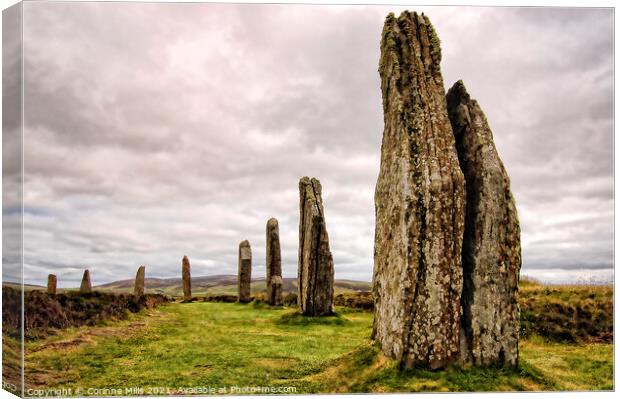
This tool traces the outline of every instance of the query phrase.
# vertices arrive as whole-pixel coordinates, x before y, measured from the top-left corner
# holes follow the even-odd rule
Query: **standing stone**
[[[320,182],[314,178],[302,177],[299,182],[300,198],[299,250],[298,257],[298,300],[301,312],[305,315],[316,316],[332,314],[334,275],[334,265],[329,243],[329,238],[327,233],[321,192],[322,188]]]
[[[145,266],[140,266],[137,272],[135,280],[134,289],[134,295],[139,297],[144,295],[145,287]]]
[[[84,272],[83,277],[80,288],[80,293],[90,293],[92,290],[91,280],[90,277],[90,273],[88,269],[87,268]]]
[[[281,253],[279,235],[279,227],[277,219],[272,218],[268,220],[266,228],[266,290],[268,303],[273,306],[278,306],[282,305],[282,278],[281,257]]]
[[[462,301],[463,313],[462,322],[461,355],[463,362],[481,365],[516,366],[518,362],[519,310],[518,303],[518,283],[521,264],[520,229],[515,202],[510,190],[510,180],[495,147],[492,134],[485,116],[476,101],[470,97],[461,80],[448,91],[447,98],[448,113],[452,124],[459,159],[466,183],[467,201],[462,258],[464,278]]]
[[[381,44],[380,72],[384,115],[384,126],[380,170],[375,193],[375,208],[376,214],[373,292],[375,303],[373,338],[380,343],[383,353],[400,361],[401,368],[418,367],[437,369],[459,361],[462,275],[461,260],[465,199],[464,178],[460,169],[447,109],[440,65],[441,53],[439,40],[428,17],[405,11],[397,19],[392,13],[386,17]]]
[[[249,241],[245,240],[239,244],[238,263],[238,302],[243,303],[251,302],[251,274],[252,260],[251,249]]]
[[[183,288],[184,300],[191,300],[192,295],[191,290],[191,282],[190,263],[188,257],[184,256],[182,260],[182,276]]]
[[[50,294],[56,294],[57,288],[57,276],[53,274],[49,274],[48,276],[47,289],[47,293]]]

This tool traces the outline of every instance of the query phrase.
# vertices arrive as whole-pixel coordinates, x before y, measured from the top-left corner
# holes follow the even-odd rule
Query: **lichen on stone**
[[[299,182],[300,202],[299,244],[298,265],[298,302],[302,313],[306,315],[315,316],[329,315],[333,313],[333,291],[334,269],[333,258],[331,253],[324,214],[322,196],[322,188],[320,182],[314,178],[302,177]]]
[[[493,136],[485,116],[477,102],[470,97],[463,82],[459,79],[447,93],[447,105],[461,167],[466,179],[467,202],[462,257],[464,276],[464,287],[462,297],[463,316],[461,321],[463,341],[461,355],[463,362],[478,365],[511,366],[515,367],[518,363],[519,312],[518,303],[518,281],[521,262],[520,229],[516,207],[510,188],[509,178],[493,142]]]
[[[460,255],[464,208],[464,181],[459,167],[451,128],[445,107],[444,91],[438,61],[439,43],[428,19],[416,13],[403,12],[396,20],[393,15],[386,18],[383,32],[380,68],[385,122],[382,146],[381,165],[375,193],[376,228],[375,233],[375,262],[373,276],[373,292],[375,299],[375,317],[372,337],[381,344],[384,353],[398,359],[402,367],[442,368],[458,360],[460,305],[460,285],[452,283],[461,279]],[[445,221],[457,220],[454,224]]]

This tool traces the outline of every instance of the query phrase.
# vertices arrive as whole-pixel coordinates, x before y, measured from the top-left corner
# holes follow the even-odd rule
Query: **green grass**
[[[550,343],[546,340],[536,336],[524,342],[520,348],[522,356],[527,359],[529,363],[537,365],[541,369],[545,370],[545,376],[551,381],[555,381],[558,388],[564,390],[613,390],[613,345],[592,343],[588,344],[576,345],[557,343]]]
[[[613,346],[609,344],[551,344],[534,337],[521,344],[521,365],[516,371],[487,368],[450,369],[438,372],[421,370],[401,371],[393,361],[385,358],[369,339],[372,323],[372,313],[337,307],[337,315],[323,318],[309,318],[297,314],[295,309],[270,307],[263,304],[175,303],[144,311],[125,320],[96,327],[74,328],[42,340],[30,342],[26,348],[26,388],[89,388],[164,387],[163,394],[179,393],[178,387],[196,387],[229,388],[235,386],[295,387],[295,393],[456,391],[612,389]]]

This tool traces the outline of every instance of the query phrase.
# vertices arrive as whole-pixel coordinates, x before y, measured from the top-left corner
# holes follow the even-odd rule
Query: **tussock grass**
[[[552,341],[569,342],[612,342],[613,336],[613,286],[607,285],[546,285],[530,280],[520,282],[519,297],[521,313],[521,337],[537,335]]]

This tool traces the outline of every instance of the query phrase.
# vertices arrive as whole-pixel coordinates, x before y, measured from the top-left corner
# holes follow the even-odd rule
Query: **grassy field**
[[[286,387],[274,393],[394,392],[438,391],[569,390],[613,390],[613,345],[604,343],[574,344],[549,343],[534,335],[521,342],[521,364],[518,370],[503,370],[492,368],[449,369],[441,372],[416,371],[400,371],[394,362],[385,358],[369,339],[373,314],[339,307],[338,316],[323,318],[300,317],[292,308],[271,308],[262,304],[201,303],[173,303],[132,315],[127,320],[110,322],[102,326],[67,329],[47,338],[26,343],[26,389],[70,388],[72,393],[80,395],[125,394],[126,387],[140,387],[144,394],[219,393],[246,393],[234,387]],[[201,386],[201,391],[186,389]]]

